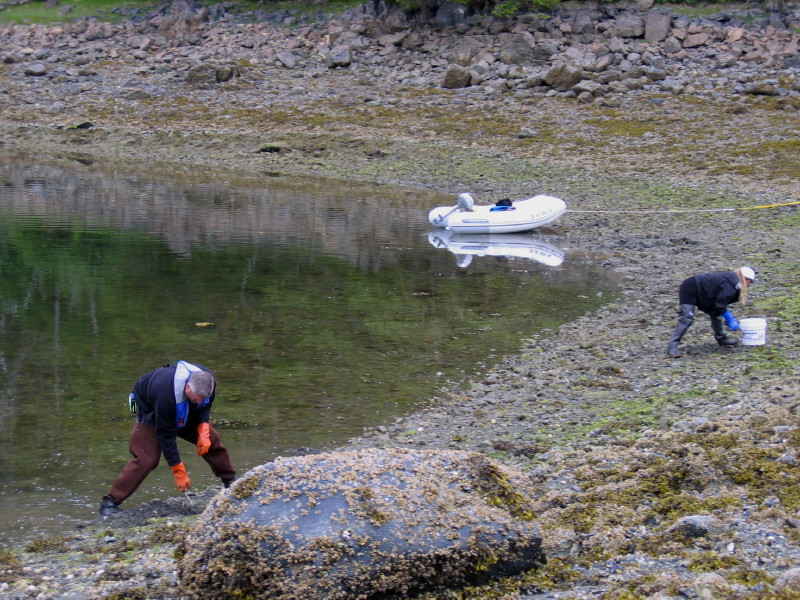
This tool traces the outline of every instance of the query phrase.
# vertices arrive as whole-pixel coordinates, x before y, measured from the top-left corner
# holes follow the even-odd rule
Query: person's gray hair
[[[200,395],[204,398],[209,398],[214,389],[215,381],[213,375],[206,371],[193,371],[188,377],[187,382],[192,393]]]

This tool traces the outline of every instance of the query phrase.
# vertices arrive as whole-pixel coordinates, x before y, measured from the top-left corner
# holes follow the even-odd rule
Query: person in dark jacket
[[[226,448],[222,445],[219,435],[209,422],[210,412],[215,396],[216,382],[213,373],[204,367],[181,360],[146,373],[136,382],[129,397],[130,408],[136,415],[136,421],[129,442],[129,450],[133,458],[124,467],[101,502],[99,511],[100,515],[109,515],[119,511],[119,504],[133,494],[150,472],[156,468],[162,455],[171,469],[179,491],[184,492],[189,489],[190,481],[179,454],[176,441],[178,437],[196,445],[196,453],[203,457],[217,476],[227,488],[236,476]]]
[[[746,303],[747,288],[756,280],[755,272],[751,267],[744,266],[731,271],[717,272],[695,275],[684,280],[679,287],[679,297],[678,320],[669,342],[667,352],[669,357],[676,358],[681,356],[678,346],[682,338],[693,322],[696,308],[709,315],[714,338],[720,346],[734,346],[738,344],[738,340],[727,337],[722,329],[725,324],[733,331],[739,330],[739,324],[728,309],[728,305],[735,302]]]

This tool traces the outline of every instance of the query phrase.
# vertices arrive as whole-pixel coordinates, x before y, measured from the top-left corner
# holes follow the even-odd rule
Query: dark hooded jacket
[[[181,462],[176,442],[178,427],[176,421],[176,405],[174,379],[176,372],[177,362],[153,370],[140,377],[133,387],[137,408],[137,421],[154,428],[159,445],[165,459],[171,467]],[[216,386],[207,403],[200,405],[190,404],[185,428],[195,430],[200,423],[209,423],[211,405],[215,396]],[[200,365],[194,365],[205,371],[212,372]]]
[[[727,309],[728,305],[738,301],[740,296],[739,279],[734,271],[723,271],[696,275],[684,280],[680,287],[679,296],[679,304],[692,304],[707,314],[712,317],[720,317]]]

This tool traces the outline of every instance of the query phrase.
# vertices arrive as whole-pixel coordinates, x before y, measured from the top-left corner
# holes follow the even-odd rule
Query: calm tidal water
[[[144,372],[180,358],[206,365],[219,377],[213,418],[239,472],[300,449],[329,450],[363,430],[424,406],[447,381],[463,380],[518,349],[522,339],[557,325],[604,302],[615,286],[577,251],[566,252],[531,235],[465,239],[430,230],[425,216],[433,206],[453,203],[455,196],[327,181],[274,178],[234,180],[193,173],[122,173],[82,164],[31,164],[9,161],[0,164],[0,545],[71,529],[76,520],[93,518],[99,500],[128,458],[127,439],[133,420],[125,403],[133,383]],[[126,503],[130,506],[176,493],[170,472],[163,464]],[[216,483],[204,462],[180,439],[179,447],[195,488]]]

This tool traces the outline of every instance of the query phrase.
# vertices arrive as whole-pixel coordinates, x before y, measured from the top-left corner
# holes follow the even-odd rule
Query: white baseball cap
[[[746,266],[742,266],[740,270],[742,275],[743,276],[753,282],[755,281],[756,277],[755,271],[751,268]]]

